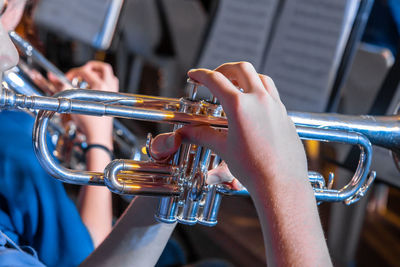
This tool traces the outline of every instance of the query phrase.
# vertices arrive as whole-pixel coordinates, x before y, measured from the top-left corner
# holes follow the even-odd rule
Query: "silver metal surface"
[[[58,91],[54,86],[39,70],[35,69],[40,67],[47,75],[51,73],[63,83],[71,88],[86,88],[88,84],[84,81],[76,79],[72,82],[67,79],[63,72],[48,60],[34,47],[15,32],[11,31],[9,35],[13,42],[20,50],[21,56],[18,65],[5,73],[3,78],[9,88],[20,94],[31,96],[52,96]],[[113,138],[123,156],[133,158],[138,152],[138,140],[132,132],[118,120],[113,120],[114,129],[113,130]],[[63,126],[60,118],[55,115],[50,123],[52,128],[51,135],[53,136],[52,140],[59,140],[66,132]],[[80,133],[82,137],[81,140],[85,140],[82,133],[77,132],[78,128],[72,121],[68,123],[68,128],[77,130],[69,134],[74,137]],[[36,116],[35,110],[31,109],[25,109],[25,111]],[[60,157],[59,159],[65,163],[71,160]],[[77,143],[77,140],[71,140],[71,142]],[[57,152],[58,156],[63,153]],[[55,144],[58,150],[60,148]],[[84,147],[85,143],[80,145]],[[76,93],[76,97],[80,96]]]
[[[189,224],[200,223],[211,226],[216,224],[221,195],[244,195],[249,193],[245,190],[235,191],[223,185],[210,186],[205,183],[207,173],[209,169],[216,166],[215,161],[211,163],[212,151],[192,144],[183,144],[168,165],[151,162],[143,162],[128,160],[116,160],[109,164],[104,173],[74,171],[59,166],[47,149],[46,142],[46,129],[53,112],[85,114],[100,116],[111,116],[159,122],[175,123],[175,130],[185,124],[209,124],[215,127],[226,128],[227,122],[219,105],[192,99],[176,99],[85,90],[71,90],[62,92],[53,97],[23,96],[3,88],[0,92],[0,108],[27,108],[40,110],[35,124],[34,137],[35,150],[42,165],[48,172],[57,178],[69,183],[107,185],[111,191],[122,194],[138,194],[162,196],[156,217],[160,221],[170,223],[177,221]],[[309,177],[317,201],[341,201],[347,204],[354,203],[365,194],[375,177],[375,172],[370,171],[372,152],[372,143],[398,152],[400,141],[399,116],[348,116],[336,114],[323,114],[291,112],[290,116],[294,122],[300,138],[329,142],[337,142],[358,146],[361,152],[358,167],[346,186],[339,189],[332,189],[333,174],[330,174],[328,183],[321,174],[309,171]]]

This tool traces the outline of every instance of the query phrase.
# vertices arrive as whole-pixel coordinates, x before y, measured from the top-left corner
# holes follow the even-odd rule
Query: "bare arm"
[[[111,231],[112,227],[112,197],[110,192],[107,187],[93,186],[82,186],[79,196],[79,211],[83,222],[87,228],[92,238],[94,246],[96,247],[101,244],[101,243]],[[103,171],[105,167],[110,161],[110,157],[103,149],[94,148],[89,150],[86,155],[87,163],[87,169],[91,171]],[[103,144],[99,142],[91,142],[94,143]]]
[[[95,248],[101,243],[111,231],[112,227],[112,198],[111,193],[106,187],[90,186],[82,186],[79,198],[79,209],[82,219],[88,230],[92,238]],[[75,77],[79,77],[86,81],[91,89],[118,92],[118,80],[114,75],[111,66],[103,62],[91,61],[81,67],[71,70],[65,75],[71,80]],[[77,120],[79,127],[83,130],[86,135],[88,144],[100,144],[113,151],[112,130],[113,125],[112,118],[107,117],[77,116],[73,118]],[[91,171],[103,171],[105,167],[111,160],[110,155],[102,149],[98,148],[92,148],[86,153],[87,169]]]
[[[81,266],[149,266],[154,266],[161,254],[176,224],[165,224],[156,222],[154,218],[157,203],[159,199],[151,197],[136,197],[132,202],[121,218],[114,227],[111,233],[97,249],[83,262]]]
[[[129,206],[116,225],[112,228],[111,192],[105,187],[85,186],[81,191],[80,211],[82,218],[90,233],[94,242],[96,249],[85,261],[81,266],[134,266],[154,266],[162,252],[175,226],[157,223],[154,218],[158,198],[136,198]],[[80,77],[90,84],[91,89],[109,91],[118,91],[118,81],[115,77],[110,66],[99,62],[90,62],[80,68],[74,69],[67,73],[67,78]],[[83,129],[88,139],[88,144],[101,144],[112,150],[112,118],[99,118],[95,117],[79,116],[78,120],[79,124]],[[93,148],[87,152],[87,164],[88,170],[103,171],[110,160],[109,156],[104,150]]]

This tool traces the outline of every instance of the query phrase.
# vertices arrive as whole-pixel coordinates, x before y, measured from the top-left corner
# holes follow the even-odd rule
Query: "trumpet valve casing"
[[[219,206],[221,199],[220,194],[217,190],[216,186],[206,184],[208,170],[217,166],[219,162],[218,157],[215,157],[211,150],[194,144],[182,144],[178,151],[174,156],[171,164],[178,167],[180,171],[175,181],[181,189],[179,196],[168,197],[164,197],[160,200],[157,212],[155,216],[158,221],[166,223],[172,223],[177,221],[180,223],[191,225],[198,223],[209,226],[214,226],[217,222],[217,215]],[[217,104],[204,101],[197,101],[193,99],[196,93],[195,87],[192,91],[192,97],[187,99],[181,99],[180,103],[179,112],[216,117],[222,117],[222,107]],[[184,126],[178,123],[174,128],[176,130]],[[213,156],[214,160],[210,161]]]

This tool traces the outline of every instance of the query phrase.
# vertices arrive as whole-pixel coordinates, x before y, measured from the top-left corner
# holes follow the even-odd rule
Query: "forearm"
[[[79,196],[80,202],[79,209],[82,219],[82,220],[88,229],[93,241],[95,247],[97,247],[105,238],[110,232],[112,228],[112,196],[110,191],[106,187],[94,186],[85,186],[81,188],[80,197]],[[87,169],[91,171],[103,171],[105,166],[110,162],[110,157],[103,149],[92,148],[86,153],[87,163]]]
[[[159,198],[145,197],[137,197],[130,205],[121,218],[114,227],[111,233],[97,249],[83,262],[81,266],[154,266],[161,254],[176,224],[163,224],[155,221],[154,216]]]
[[[275,182],[270,178],[266,183],[264,179],[257,179],[257,185],[252,188],[251,193],[262,227],[264,240],[266,248],[267,261],[269,266],[331,266],[329,254],[320,221],[313,191],[307,180],[291,180],[286,184],[279,179]]]

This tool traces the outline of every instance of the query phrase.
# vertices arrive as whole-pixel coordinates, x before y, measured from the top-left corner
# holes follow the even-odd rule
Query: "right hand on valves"
[[[295,186],[299,183],[308,183],[307,162],[303,146],[296,132],[295,126],[288,116],[285,108],[281,101],[277,90],[271,78],[257,73],[252,65],[246,62],[225,63],[214,70],[202,69],[196,69],[188,72],[189,77],[207,87],[220,101],[227,115],[229,129],[221,131],[206,125],[196,125],[186,126],[172,133],[157,136],[153,141],[151,154],[157,158],[164,158],[177,150],[181,142],[197,144],[212,149],[225,161],[229,168],[223,167],[215,172],[225,173],[215,180],[232,180],[233,176],[238,178],[250,192],[256,191],[259,183],[267,183],[276,188],[284,188],[288,185]],[[310,184],[308,189],[312,190]]]

